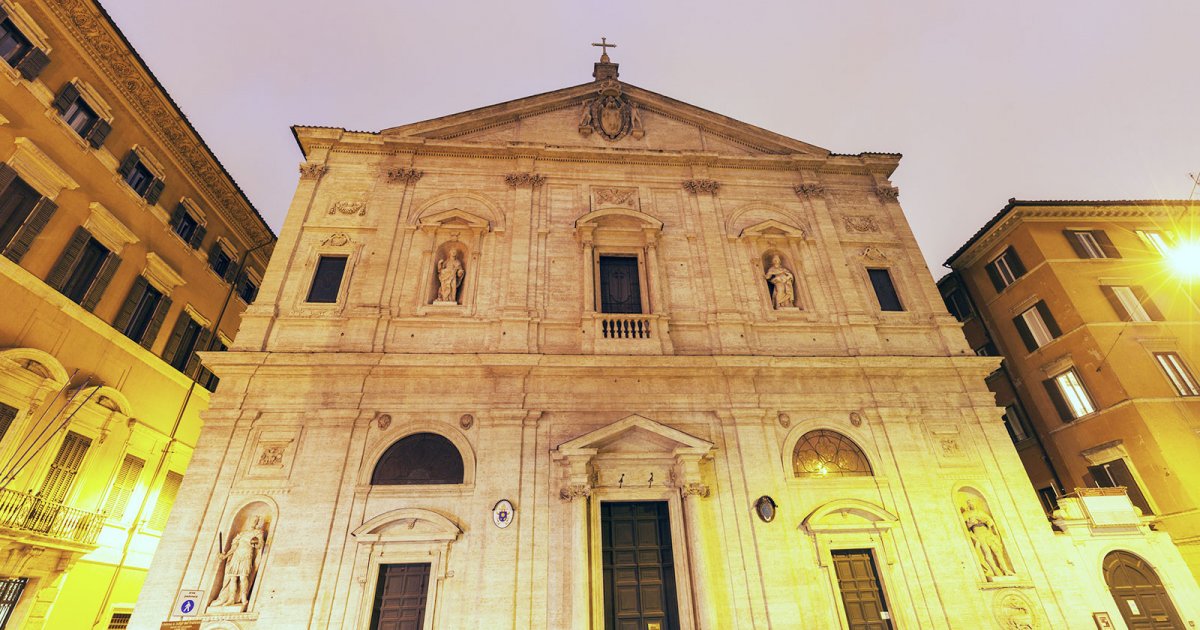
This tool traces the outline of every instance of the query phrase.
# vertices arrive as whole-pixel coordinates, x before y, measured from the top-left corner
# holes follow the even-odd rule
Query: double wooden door
[[[373,608],[371,630],[419,630],[423,629],[430,573],[430,563],[381,565]]]
[[[1184,630],[1185,626],[1173,605],[1165,588],[1155,572],[1144,560],[1127,552],[1115,551],[1106,556],[1103,567],[1105,579],[1129,630]]]
[[[871,552],[863,549],[856,550],[832,550],[832,558],[850,630],[892,630],[889,612],[879,576]]]
[[[605,630],[676,630],[679,626],[675,576],[668,504],[660,501],[641,502],[601,502],[602,550]]]

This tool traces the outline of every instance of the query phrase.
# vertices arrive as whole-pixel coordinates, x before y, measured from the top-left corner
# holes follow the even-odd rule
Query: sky
[[[943,274],[942,262],[1010,199],[1113,199],[1188,198],[1193,189],[1189,173],[1200,172],[1200,46],[1200,2],[1075,0],[948,1],[708,1],[413,1],[107,0],[105,8],[275,231],[279,229],[297,182],[301,156],[289,128],[296,123],[375,131],[591,81],[600,36],[619,46],[609,52],[626,82],[840,153],[897,152],[905,155],[892,180],[901,190],[900,201],[936,279]]]

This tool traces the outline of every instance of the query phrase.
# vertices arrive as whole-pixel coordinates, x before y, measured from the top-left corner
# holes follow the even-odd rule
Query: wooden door
[[[642,313],[638,261],[637,257],[609,256],[601,256],[599,260],[601,295],[601,312],[608,313],[638,314]]]
[[[890,615],[876,567],[870,550],[836,550],[831,553],[850,630],[891,630]]]
[[[674,630],[679,627],[668,504],[664,502],[602,502],[601,511],[605,630]]]
[[[1155,572],[1144,560],[1132,554],[1121,551],[1114,551],[1105,557],[1104,566],[1105,579],[1129,630],[1184,630],[1185,626],[1170,600],[1168,593]]]
[[[424,621],[430,573],[430,563],[420,564],[393,564],[381,565],[376,592],[371,625],[371,630],[421,630],[424,626]]]

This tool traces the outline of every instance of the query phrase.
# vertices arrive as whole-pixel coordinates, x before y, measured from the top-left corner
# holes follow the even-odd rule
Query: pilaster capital
[[[306,162],[299,165],[299,172],[302,180],[319,180],[327,171],[326,165],[320,163]]]
[[[562,487],[559,495],[561,501],[569,503],[577,499],[581,498],[585,499],[590,496],[592,489],[591,484],[581,483],[569,484]]]
[[[708,485],[701,483],[688,483],[681,486],[680,491],[681,496],[684,498],[691,496],[696,496],[700,498],[707,498],[710,493],[710,489]]]

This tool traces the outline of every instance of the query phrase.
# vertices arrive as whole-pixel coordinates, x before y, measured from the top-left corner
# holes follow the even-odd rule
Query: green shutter
[[[76,86],[71,82],[67,82],[60,90],[52,104],[55,109],[61,114],[64,114],[70,106],[80,95]]]
[[[84,137],[93,149],[98,149],[102,147],[112,128],[110,123],[102,119],[97,119]]]
[[[140,159],[136,151],[131,149],[118,167],[117,172],[123,179],[127,178],[140,161]]]
[[[18,263],[28,251],[34,241],[45,227],[57,209],[57,204],[44,196],[32,209],[28,218],[18,231],[12,240],[4,250],[4,255],[14,262]]]
[[[90,238],[90,234],[82,227],[78,227],[59,258],[46,278],[46,282],[53,288],[60,291],[64,288],[71,271],[74,267],[84,247]]]
[[[187,213],[186,207],[181,200],[177,205],[172,213],[169,224],[172,229],[174,229]]]
[[[185,311],[181,311],[176,321],[162,355],[162,358],[169,363],[173,362],[175,353],[178,351],[184,334],[188,325],[191,321],[190,317]]]
[[[198,249],[202,243],[207,229],[201,225],[197,225],[189,241],[189,245],[194,249]]]
[[[118,331],[124,334],[132,318],[132,316],[148,285],[148,281],[141,274],[135,279],[126,299],[113,322],[113,327]]]
[[[98,303],[120,264],[121,260],[116,254],[109,253],[99,271],[91,286],[88,290],[80,304],[86,310],[93,311]]]
[[[230,261],[224,273],[224,282],[232,284],[237,274],[238,268],[236,257],[231,257]]]
[[[164,187],[162,179],[154,178],[147,188],[144,197],[148,204],[153,205],[157,203],[160,197]]]
[[[141,345],[148,350],[151,348],[157,337],[163,322],[172,304],[172,300],[164,294],[160,299],[155,311],[154,315],[147,327],[140,342]]]
[[[145,461],[127,453],[107,497],[103,511],[109,518],[118,521],[123,520],[128,505],[128,501],[135,489],[144,467]]]
[[[1062,333],[1061,329],[1050,311],[1044,301],[1039,301],[1035,306],[1045,325],[1053,338],[1058,338]]]
[[[1070,422],[1076,418],[1063,397],[1061,392],[1053,378],[1042,381],[1043,385],[1051,401],[1063,422]]]
[[[1101,230],[1094,230],[1092,233],[1107,258],[1118,259],[1122,257],[1119,251],[1115,246],[1107,235],[1105,231]]]
[[[1038,348],[1037,344],[1022,315],[1018,315],[1012,319],[1014,325],[1018,332],[1021,339],[1029,352],[1033,352]]]

